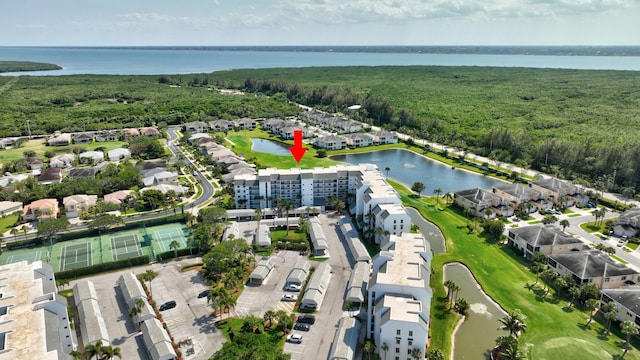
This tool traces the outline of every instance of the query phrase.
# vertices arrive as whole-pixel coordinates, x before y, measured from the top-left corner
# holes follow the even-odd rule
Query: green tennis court
[[[131,258],[143,255],[138,238],[136,234],[130,234],[130,235],[114,237],[111,238],[111,249],[114,261],[122,260]]]
[[[183,248],[187,246],[186,240],[181,229],[177,228],[171,228],[167,229],[163,229],[154,231],[155,238],[159,245],[162,252],[171,251],[170,245],[173,241],[177,241],[179,244],[179,248]]]
[[[40,260],[43,253],[42,250],[34,250],[36,251],[31,251],[19,253],[16,253],[8,256],[5,263],[6,264],[14,263],[24,261],[32,262]]]
[[[91,242],[87,242],[83,244],[68,245],[63,247],[61,252],[60,267],[60,271],[64,271],[88,266],[92,265],[91,252]]]

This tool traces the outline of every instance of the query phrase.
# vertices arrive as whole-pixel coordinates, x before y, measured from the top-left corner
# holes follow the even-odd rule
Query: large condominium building
[[[398,235],[409,231],[411,221],[396,191],[383,178],[376,165],[370,164],[340,165],[326,168],[304,169],[268,169],[260,170],[257,175],[253,174],[238,175],[234,179],[234,185],[236,205],[238,209],[270,208],[275,206],[276,201],[290,200],[294,207],[317,206],[325,206],[333,195],[349,204],[357,217],[361,217],[364,230],[374,232],[376,242],[380,243],[384,238],[392,234]]]
[[[287,169],[277,169],[271,168],[258,170],[258,174],[249,174],[239,175],[234,178],[234,184],[236,207],[240,209],[271,208],[275,206],[276,199],[285,200],[291,200],[295,207],[316,206],[323,206],[328,205],[328,199],[332,196],[336,196],[346,202],[349,194],[355,194],[356,188],[356,181],[363,173],[378,172],[377,166],[368,164],[360,165],[339,165],[326,168],[302,169],[297,168]]]
[[[380,253],[372,259],[372,277],[369,284],[368,297],[367,338],[374,340],[377,349],[381,349],[383,343],[388,346],[388,358],[400,360],[412,359],[412,353],[419,352],[424,357],[428,336],[430,305],[432,294],[429,283],[430,273],[431,250],[428,243],[420,234],[405,233],[400,236],[392,235],[383,243]]]
[[[72,358],[68,355],[76,348],[75,339],[75,332],[71,330],[67,308],[67,299],[58,294],[53,271],[50,265],[39,261],[29,262],[23,261],[0,266],[0,359],[23,359],[54,360]]]

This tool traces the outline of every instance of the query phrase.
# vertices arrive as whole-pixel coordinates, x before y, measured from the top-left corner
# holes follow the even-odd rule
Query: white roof
[[[187,188],[186,188],[182,186],[166,184],[161,184],[159,185],[158,185],[147,187],[140,189],[140,193],[143,193],[144,191],[151,190],[158,190],[165,194],[169,191],[172,190],[177,194],[183,194],[187,192]]]
[[[79,157],[84,158],[100,159],[100,160],[104,159],[104,154],[103,152],[93,151],[88,151],[79,154]]]
[[[118,157],[127,157],[131,156],[131,152],[127,149],[123,148],[118,148],[108,151],[108,156],[109,158]]]
[[[163,328],[159,320],[154,318],[144,321],[141,325],[141,329],[143,333],[143,340],[152,360],[162,360],[175,359],[177,356],[173,348],[169,337],[167,333]]]
[[[94,285],[91,281],[81,280],[73,288],[74,297],[78,312],[79,318],[81,319],[80,324],[81,335],[85,346],[99,341],[106,345],[110,345],[110,338],[98,303]]]

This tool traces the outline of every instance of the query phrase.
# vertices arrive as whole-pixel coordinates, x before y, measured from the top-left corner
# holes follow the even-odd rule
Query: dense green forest
[[[0,77],[0,137],[26,134],[26,120],[30,121],[33,134],[47,134],[56,130],[73,131],[153,125],[163,126],[197,120],[204,121],[221,118],[290,116],[300,111],[286,99],[331,111],[338,111],[363,120],[495,159],[550,172],[565,178],[619,190],[625,187],[638,187],[640,177],[640,72],[516,68],[410,66],[406,67],[327,67],[222,71],[209,74],[142,76],[89,75]],[[244,96],[224,94],[214,90],[220,88],[236,88],[252,94]],[[363,106],[356,112],[346,109],[355,103]]]
[[[611,188],[637,186],[640,176],[640,72],[517,68],[415,66],[411,67],[342,67],[242,70],[214,73],[214,80],[227,86],[267,94],[283,93],[291,100],[333,111],[349,113],[348,106],[359,103],[363,108],[352,116],[368,118],[371,122],[503,161],[532,167],[572,179],[579,179]]]
[[[63,68],[55,64],[35,62],[25,61],[0,61],[0,73],[5,72],[11,72],[32,71],[55,70],[63,69]]]

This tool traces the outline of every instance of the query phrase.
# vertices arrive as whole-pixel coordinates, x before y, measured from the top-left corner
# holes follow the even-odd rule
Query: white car
[[[302,339],[303,339],[302,335],[296,334],[289,334],[286,339],[287,342],[295,343],[299,344],[302,343]]]
[[[295,302],[298,300],[298,296],[297,295],[289,294],[283,294],[282,298],[281,299],[282,301],[286,301]]]
[[[285,289],[286,291],[290,291],[299,292],[301,290],[301,286],[296,284],[288,284]]]

